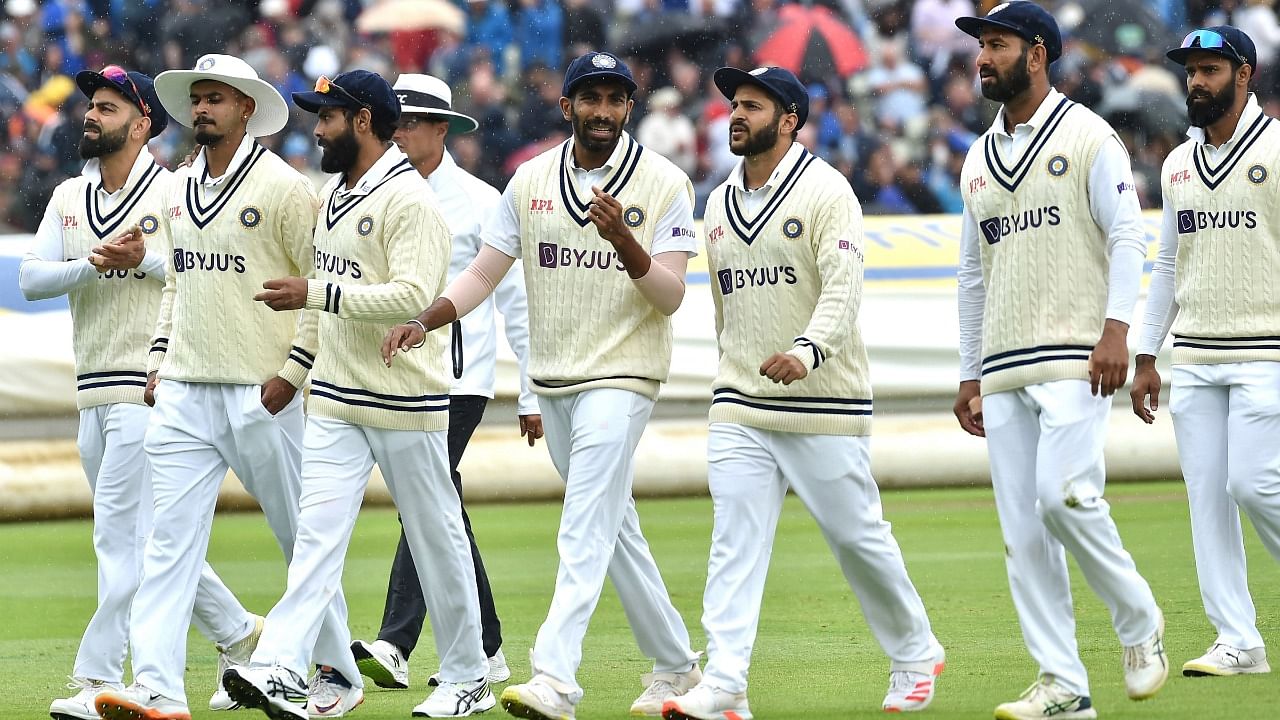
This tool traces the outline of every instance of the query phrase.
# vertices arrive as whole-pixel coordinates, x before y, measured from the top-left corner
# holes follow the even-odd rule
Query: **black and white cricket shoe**
[[[243,707],[262,711],[272,720],[308,720],[307,708],[308,690],[305,680],[296,673],[286,668],[261,666],[251,667],[240,666],[228,669],[223,675],[223,684],[229,696]]]
[[[413,717],[466,717],[488,711],[496,706],[496,699],[492,693],[486,680],[482,678],[476,681],[457,683],[443,682],[420,704],[412,710]]]

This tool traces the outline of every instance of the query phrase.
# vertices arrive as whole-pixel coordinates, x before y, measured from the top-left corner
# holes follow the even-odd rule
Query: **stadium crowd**
[[[698,215],[709,189],[728,173],[735,159],[728,149],[728,105],[710,84],[711,69],[723,64],[749,68],[762,63],[756,51],[767,46],[799,61],[795,69],[808,84],[815,105],[799,140],[848,176],[867,213],[955,213],[962,209],[957,177],[967,148],[989,125],[996,105],[982,101],[974,82],[975,41],[954,28],[954,18],[988,10],[992,0],[818,0],[800,7],[776,0],[454,0],[465,12],[465,25],[361,34],[355,27],[366,4],[356,0],[6,0],[0,22],[0,228],[33,231],[55,185],[81,168],[77,153],[84,103],[71,78],[77,71],[117,63],[149,73],[188,67],[204,53],[223,52],[242,57],[284,94],[309,89],[319,76],[362,67],[393,78],[398,72],[427,72],[449,79],[458,109],[480,120],[480,132],[455,138],[450,147],[460,165],[500,188],[520,162],[568,136],[557,105],[564,62],[587,49],[610,48],[627,57],[640,85],[630,129],[641,142],[670,158],[693,178],[699,190]],[[1143,207],[1158,207],[1160,163],[1185,132],[1184,84],[1179,70],[1163,59],[1163,49],[1189,28],[1231,21],[1256,39],[1261,71],[1253,86],[1269,115],[1280,115],[1279,81],[1272,64],[1280,55],[1280,23],[1273,0],[1067,0],[1050,3],[1068,36],[1062,61],[1053,64],[1058,89],[1112,120],[1130,149]],[[311,134],[313,118],[295,109],[287,129],[266,140],[292,164],[318,176],[318,149]],[[189,131],[174,125],[152,145],[157,155],[172,162],[191,150]],[[855,42],[826,41],[833,21],[852,31]],[[810,33],[789,27],[801,12],[814,15]]]

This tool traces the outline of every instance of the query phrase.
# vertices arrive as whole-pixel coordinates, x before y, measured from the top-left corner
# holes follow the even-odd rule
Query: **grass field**
[[[949,659],[937,698],[924,718],[988,718],[996,703],[1015,697],[1037,672],[1024,649],[1008,594],[999,533],[989,489],[896,491],[885,493],[884,506]],[[887,678],[887,662],[873,641],[818,531],[800,503],[790,498],[779,529],[752,671],[750,698],[754,714],[763,719],[877,717]],[[1151,702],[1133,703],[1125,699],[1118,646],[1105,610],[1076,573],[1073,581],[1081,650],[1090,672],[1094,702],[1103,718],[1230,718],[1240,720],[1276,718],[1280,678],[1189,679],[1175,672],[1180,663],[1200,653],[1215,637],[1202,611],[1195,579],[1185,496],[1180,484],[1162,483],[1111,487],[1109,495],[1124,541],[1153,587],[1167,618],[1166,646],[1175,671],[1162,693]],[[60,694],[96,594],[88,521],[0,525],[0,617],[8,618],[0,644],[0,686],[6,690],[1,718],[45,718],[49,701]],[[554,545],[558,505],[479,505],[470,510],[493,583],[516,682],[528,679],[527,651],[548,606],[556,565]],[[642,500],[639,513],[676,605],[682,611],[697,647],[703,647],[699,617],[710,531],[709,499]],[[647,667],[634,645],[615,593],[607,587],[588,634],[579,680],[586,690],[579,718],[624,718]],[[283,590],[284,567],[259,514],[221,516],[216,522],[209,559],[249,608],[264,613]],[[362,514],[346,566],[345,584],[354,635],[371,639],[376,631],[398,527],[392,510],[376,509]],[[357,718],[405,718],[426,693],[425,680],[436,665],[432,642],[425,636],[411,662],[413,689],[387,692],[371,686]],[[1251,578],[1262,633],[1276,648],[1280,639],[1280,570],[1248,530]],[[187,680],[194,717],[223,716],[205,710],[213,685],[215,651],[194,632],[190,636]]]

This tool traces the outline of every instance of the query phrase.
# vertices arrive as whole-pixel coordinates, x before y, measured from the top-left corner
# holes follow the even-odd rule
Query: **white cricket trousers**
[[[97,607],[85,630],[74,665],[72,676],[121,683],[128,644],[129,609],[139,582],[143,548],[151,526],[150,466],[142,447],[151,408],[134,403],[114,403],[81,409],[77,443],[82,464],[92,490],[94,522],[93,543],[98,565]],[[201,633],[217,644],[230,644],[248,635],[254,627],[253,618],[206,563],[201,571],[192,620]]]
[[[1194,553],[1205,612],[1219,634],[1216,642],[1251,650],[1265,645],[1256,625],[1256,613],[1247,582],[1246,560],[1239,510],[1244,510],[1271,556],[1280,561],[1280,362],[1254,362],[1174,366],[1172,373],[1171,414],[1189,500]]]
[[[1043,675],[1052,675],[1068,690],[1089,696],[1087,674],[1078,652],[1072,601],[1065,551],[1072,553],[1088,584],[1110,610],[1113,626],[1122,645],[1131,646],[1147,640],[1156,631],[1158,611],[1151,590],[1124,549],[1103,494],[1105,482],[1104,445],[1112,398],[1092,395],[1087,380],[1058,380],[983,397],[983,421],[987,437],[993,488],[1006,551],[1006,566],[1013,600],[1027,647]]]
[[[708,638],[708,659],[704,674],[707,682],[730,692],[746,692],[749,666],[760,614],[762,598],[778,520],[788,488],[793,489],[818,524],[860,606],[873,635],[891,660],[897,663],[931,661],[939,651],[923,603],[911,582],[889,523],[883,519],[879,493],[870,471],[869,437],[802,434],[770,431],[732,423],[713,423],[708,433],[708,479],[714,507],[714,521],[702,622]]]
[[[346,604],[341,588],[344,560],[373,466],[377,462],[398,511],[420,580],[440,661],[440,677],[443,682],[471,682],[485,677],[489,667],[482,648],[477,593],[469,542],[463,528],[460,499],[450,477],[446,431],[425,432],[374,428],[323,417],[307,419],[303,456],[299,527],[285,593],[266,618],[265,627],[251,664],[284,667],[305,677],[322,626],[339,634],[344,647],[350,646]],[[362,687],[362,679],[349,648],[344,657],[315,662],[336,668],[353,686]]]
[[[175,700],[185,700],[183,680],[186,656],[186,628],[192,613],[197,581],[205,559],[219,489],[229,467],[260,505],[287,561],[292,551],[298,500],[303,421],[301,392],[276,417],[269,414],[260,402],[261,386],[160,381],[144,445],[152,466],[154,528],[146,543],[141,581],[132,606],[130,633],[135,682]]]
[[[638,393],[614,388],[596,388],[573,394],[540,397],[547,446],[553,462],[566,485],[557,545],[560,560],[549,614],[539,630],[532,653],[533,672],[556,680],[575,704],[583,693],[576,680],[586,629],[601,594],[606,575],[613,582],[640,650],[655,661],[654,672],[686,672],[696,661],[685,624],[672,602],[642,532],[631,492],[634,472],[634,453],[653,408],[653,401]]]

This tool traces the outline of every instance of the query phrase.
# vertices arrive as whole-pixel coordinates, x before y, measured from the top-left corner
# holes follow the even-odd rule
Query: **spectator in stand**
[[[808,85],[808,93],[810,106],[808,120],[805,126],[813,126],[815,135],[815,146],[819,155],[829,161],[834,157],[835,149],[839,142],[841,133],[840,123],[830,101],[830,94],[825,85],[818,83]]]
[[[696,130],[692,122],[681,110],[682,99],[680,92],[672,87],[664,87],[653,93],[648,100],[649,114],[637,125],[636,140],[643,146],[670,160],[686,174],[692,176],[697,170],[697,145]]]
[[[524,74],[525,84],[524,99],[519,114],[518,130],[520,145],[541,141],[562,130],[565,122],[559,105],[561,86],[561,76],[544,64],[536,63],[529,67]]]
[[[497,75],[502,76],[505,71],[505,53],[513,38],[511,20],[504,0],[467,0],[468,17],[467,22],[468,34],[466,44],[470,50],[481,49],[485,51]]]
[[[910,34],[912,42],[913,57],[933,80],[939,81],[944,77],[953,58],[971,59],[973,55],[973,40],[955,26],[955,20],[960,17],[973,16],[975,9],[972,0],[916,0],[912,8],[910,19]]]
[[[879,62],[866,73],[866,81],[876,99],[875,117],[878,125],[882,130],[896,135],[901,133],[905,125],[923,117],[926,111],[928,86],[924,72],[920,68],[904,57],[900,43],[892,40],[881,44]]]
[[[561,63],[561,54],[564,43],[564,17],[558,0],[519,0],[520,6],[516,13],[515,40],[519,49],[521,70],[526,69],[535,63],[540,63],[548,67],[559,67]]]
[[[1271,94],[1276,91],[1280,74],[1276,72],[1274,64],[1280,53],[1280,24],[1272,0],[1246,0],[1245,6],[1238,9],[1232,14],[1232,24],[1242,30],[1254,41],[1259,66],[1255,71],[1257,78],[1255,85]]]
[[[867,191],[863,197],[865,201],[863,207],[864,214],[916,214],[918,211],[908,198],[906,190],[900,185],[898,176],[899,164],[888,144],[883,144],[873,151],[868,159],[865,175]]]
[[[961,126],[975,136],[984,133],[991,123],[983,115],[971,76],[953,74],[947,80],[942,89],[942,104],[948,115]]]

